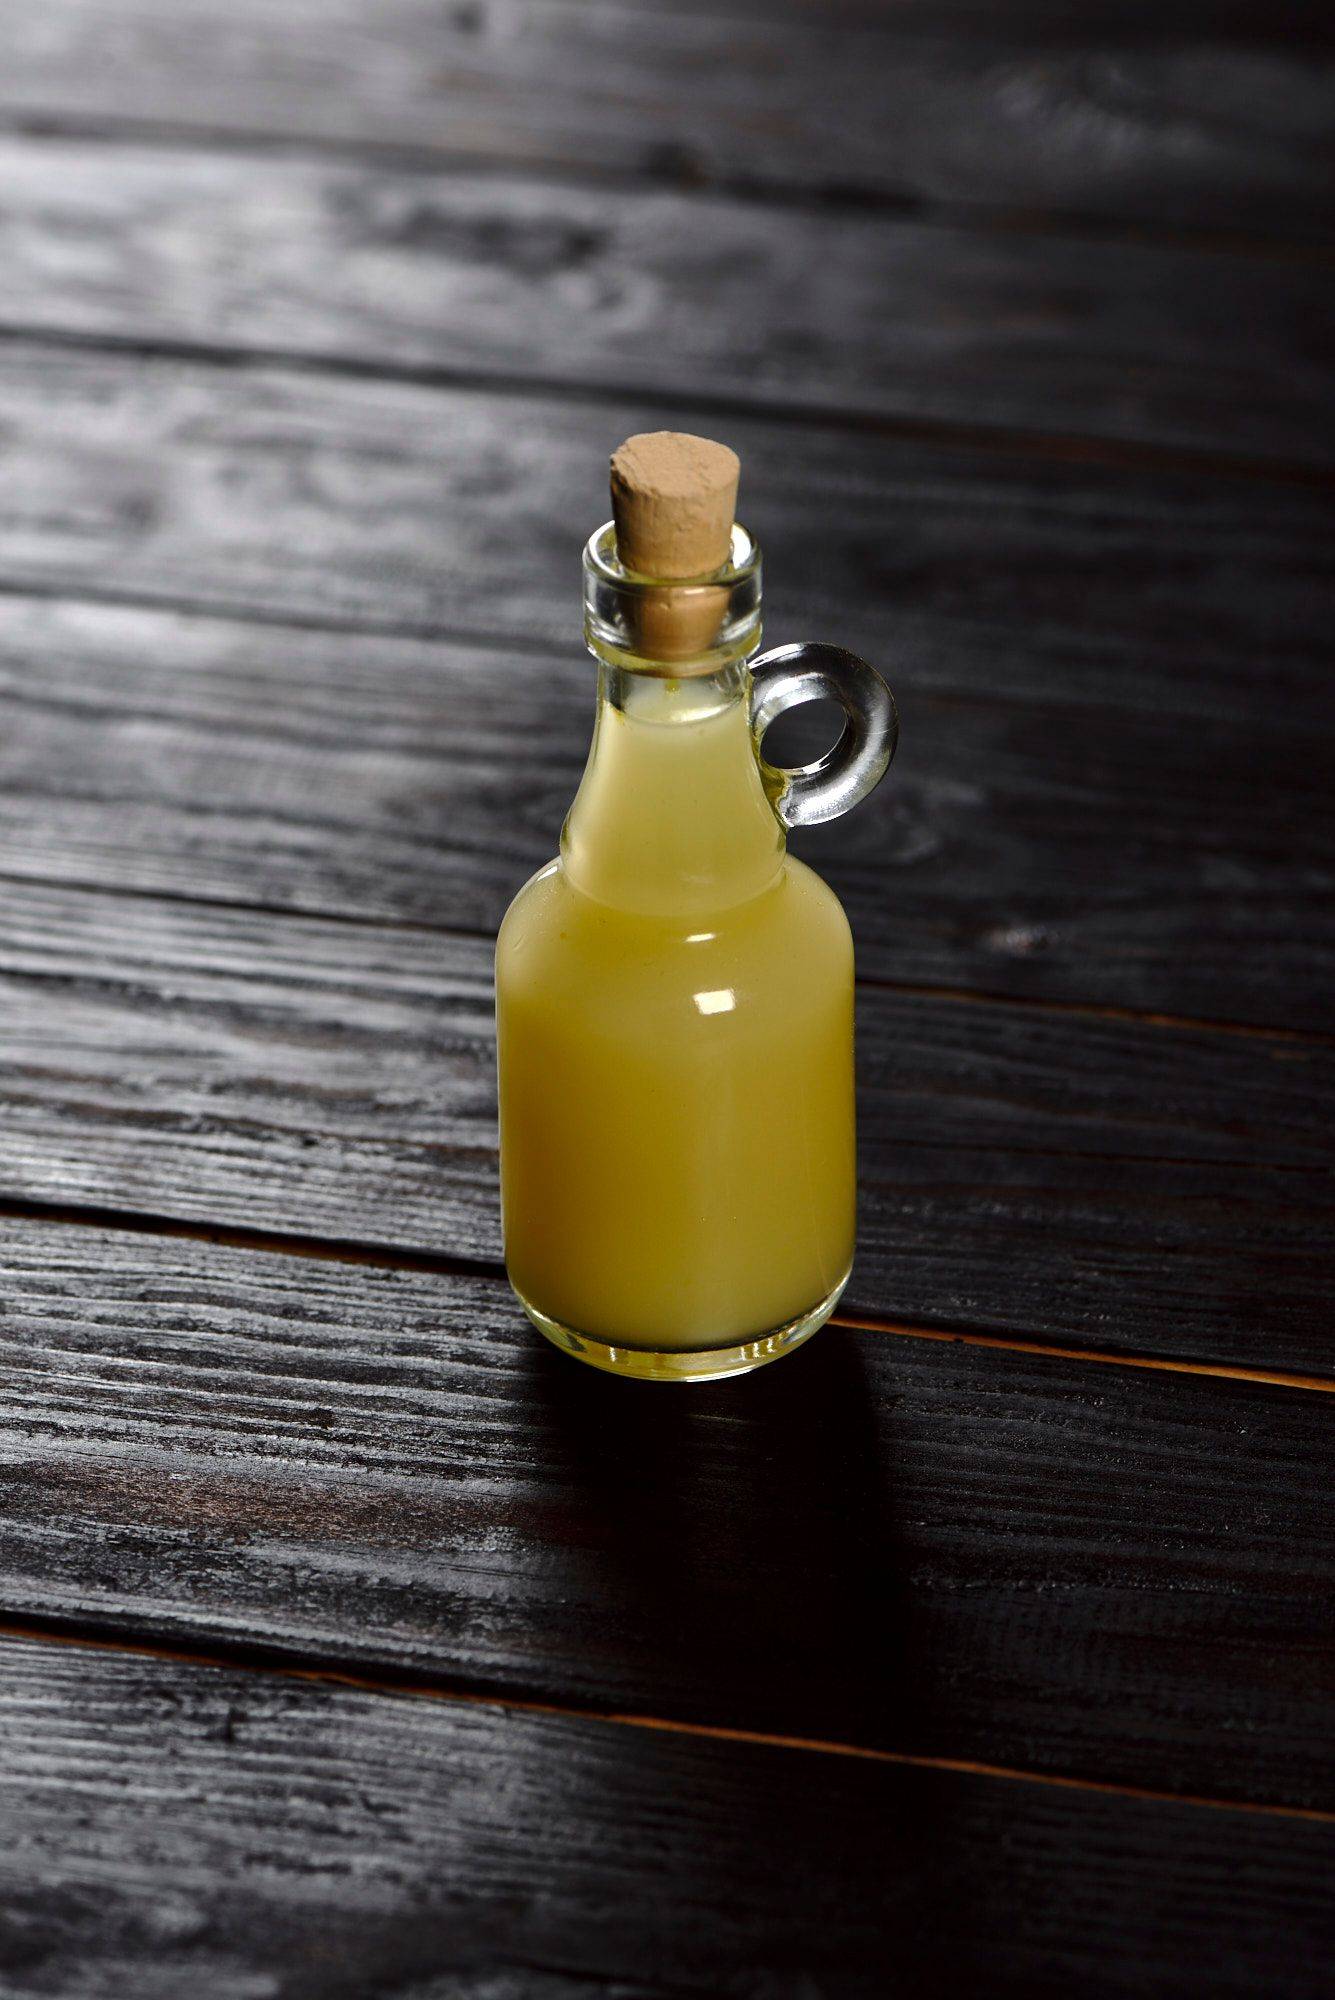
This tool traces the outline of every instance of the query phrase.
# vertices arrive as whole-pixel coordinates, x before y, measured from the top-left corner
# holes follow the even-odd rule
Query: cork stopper
[[[710,439],[667,431],[632,435],[611,455],[610,486],[619,560],[628,571],[650,579],[702,579],[711,576],[728,562],[741,462],[731,449]],[[689,659],[705,652],[716,638],[729,597],[723,586],[698,584],[689,588],[666,588],[644,597],[639,606],[638,644],[647,656],[668,661]]]
[[[613,453],[610,465],[610,486],[619,557],[624,567],[642,576],[669,579],[698,578],[712,574],[728,560],[740,470],[739,458],[731,449],[714,441],[681,433],[667,431],[632,435]]]

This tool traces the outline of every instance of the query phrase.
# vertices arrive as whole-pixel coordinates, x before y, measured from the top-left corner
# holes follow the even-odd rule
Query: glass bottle
[[[605,1370],[659,1380],[708,1379],[747,1371],[797,1347],[829,1318],[849,1278],[855,1235],[853,944],[841,904],[821,878],[786,852],[786,828],[831,819],[865,796],[889,766],[898,730],[892,695],[872,668],[834,646],[788,645],[759,659],[761,552],[742,526],[732,525],[728,562],[710,575],[686,581],[640,576],[623,567],[611,521],[592,535],[583,554],[585,637],[599,667],[592,751],[554,859],[522,887],[503,920],[496,953],[502,1204],[507,1269],[520,1302],[540,1330],[568,1353]],[[768,766],[759,747],[766,728],[789,706],[833,696],[847,718],[841,739],[822,759],[794,771]],[[664,620],[688,632],[689,657],[664,659]]]

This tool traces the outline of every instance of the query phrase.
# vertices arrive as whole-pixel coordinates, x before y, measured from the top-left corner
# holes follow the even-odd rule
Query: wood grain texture
[[[47,1642],[0,1641],[0,1990],[6,1998],[557,2000],[602,1996],[1316,1993],[1330,1959],[1329,1826],[1269,1815],[1335,1806],[1324,1394],[841,1328],[758,1380],[668,1400],[576,1372],[526,1330],[497,1273],[491,994],[485,932],[514,880],[546,852],[582,753],[589,677],[573,660],[577,543],[605,509],[599,467],[620,434],[712,411],[747,463],[742,509],[771,557],[771,634],[839,637],[891,665],[918,760],[825,850],[865,941],[861,1044],[864,1217],[855,1311],[1102,1350],[1329,1375],[1331,839],[1329,313],[1329,38],[1295,8],[1005,5],[668,0],[116,0],[0,1],[0,452],[0,1194],[28,1212],[0,1222],[0,1619],[376,1676],[381,1693]],[[406,1683],[642,1716],[638,1725],[389,1694]],[[855,1755],[691,1733],[701,1724],[846,1742]],[[1072,1780],[1230,1798],[1226,1809],[1069,1789]],[[247,1231],[250,1248],[153,1233],[155,1216]],[[76,1223],[77,1207],[141,1216],[134,1232]]]
[[[293,355],[372,366],[447,370],[635,394],[651,393],[973,426],[1093,436],[1327,466],[1334,464],[1332,352],[1324,333],[1335,305],[1335,278],[1325,266],[1257,260],[1234,252],[968,230],[883,214],[775,209],[696,193],[593,190],[525,176],[411,172],[380,165],[0,138],[0,250],[9,280],[3,314],[25,328]]]
[[[0,1224],[5,1402],[0,1418],[0,1597],[10,1613],[195,1646],[228,1643],[512,1695],[1142,1786],[1307,1807],[1335,1808],[1335,1629],[1327,1595],[1333,1527],[1312,1473],[1330,1423],[1326,1397],[1245,1382],[1169,1376],[831,1328],[792,1365],[676,1398],[594,1378],[539,1342],[499,1280],[424,1275],[130,1234],[12,1222]]]
[[[0,1782],[7,1831],[0,1871],[9,1913],[5,1989],[18,2000],[121,2000],[129,1980],[142,2000],[171,2000],[187,1989],[215,2000],[403,2000],[577,2000],[595,1993],[636,2000],[725,1993],[779,1999],[968,1991],[1032,1995],[1196,1994],[1319,1996],[1329,1942],[1330,1828],[1259,1816],[1072,1792],[487,1708],[385,1698],[229,1671],[8,1642],[1,1653],[0,1726],[10,1744]]]
[[[7,1070],[0,1136],[0,1186],[10,1194],[497,1259],[491,952],[484,943],[421,932],[12,884],[0,952]],[[1326,1047],[863,989],[860,1008],[862,1243],[848,1304],[885,1316],[1030,1334],[1112,1348],[1328,1373],[1329,1112],[1333,1055]]]
[[[571,651],[500,656],[480,646],[235,623],[154,610],[0,597],[0,873],[493,933],[516,886],[549,858],[587,753],[594,671]],[[1328,694],[1322,676],[1278,702],[1263,679],[1250,692],[1202,670],[1177,698],[1200,704],[1194,716],[1082,698],[1077,665],[1067,695],[1020,702],[900,685],[906,748],[887,784],[854,815],[793,844],[832,881],[851,913],[863,974],[896,982],[1322,1029],[1335,973],[1335,730],[1322,727]]]
[[[12,120],[258,135],[670,178],[973,207],[1002,214],[1067,212],[1146,225],[1182,224],[1295,236],[1331,233],[1331,90],[1325,24],[1297,6],[1098,4],[1073,9],[1043,0],[953,0],[933,8],[733,0],[726,10],[677,0],[475,0],[445,8],[429,0],[274,0],[123,0],[110,12],[92,0],[4,1],[0,107]]]
[[[533,395],[311,376],[297,371],[57,350],[16,340],[0,346],[0,412],[7,448],[0,586],[105,594],[262,617],[413,632],[476,632],[501,645],[577,647],[579,551],[589,529],[606,515],[605,454],[624,435],[671,419],[651,402],[580,404]],[[1230,692],[1255,697],[1259,661],[1272,702],[1313,701],[1334,591],[1327,559],[1335,496],[1261,481],[1143,474],[1079,463],[915,445],[821,424],[792,428],[738,416],[721,428],[743,458],[742,515],[766,548],[770,636],[836,636],[880,659],[906,692],[993,691],[1007,699],[1139,702],[1163,714],[1219,713]]]

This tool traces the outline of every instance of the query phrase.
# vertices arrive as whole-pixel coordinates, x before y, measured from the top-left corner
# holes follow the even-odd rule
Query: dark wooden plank
[[[247,625],[120,607],[0,597],[0,873],[493,932],[516,885],[550,856],[586,752],[595,677],[590,663],[568,653],[510,655],[447,643]],[[1194,716],[1057,697],[1014,704],[988,696],[901,688],[907,738],[900,767],[858,814],[794,844],[836,884],[854,922],[863,974],[921,985],[1053,997],[1322,1028],[1335,975],[1335,732],[1322,733],[1325,682],[1276,702],[1263,675],[1251,691],[1199,672],[1184,694],[1201,705]]]
[[[114,594],[259,616],[402,630],[461,628],[501,643],[578,645],[578,560],[584,534],[607,514],[606,451],[629,431],[673,421],[673,412],[648,402],[577,405],[544,397],[97,353],[69,353],[19,341],[0,345],[0,416],[7,444],[0,585]],[[790,426],[737,417],[720,428],[744,457],[743,516],[765,544],[772,636],[806,628],[865,647],[906,689],[1146,705],[1163,714],[1219,713],[1228,691],[1254,690],[1260,662],[1276,705],[1296,697],[1314,706],[1332,586],[1327,559],[1335,496],[1262,481],[1132,472],[1080,463],[916,445],[829,425]]]
[[[277,1655],[594,1707],[1103,1780],[1316,1808],[1335,1806],[1335,1629],[1327,1590],[1334,1531],[1319,1476],[1329,1432],[1329,1397],[1314,1392],[829,1328],[802,1358],[749,1380],[667,1397],[594,1377],[540,1343],[499,1280],[440,1277],[115,1232],[0,1223],[5,1400],[0,1416],[0,1604],[14,1614],[199,1647],[241,1641]]]
[[[1324,333],[1335,305],[1335,278],[1322,265],[1278,264],[1226,251],[976,231],[857,211],[787,210],[671,192],[605,191],[527,178],[410,172],[385,166],[14,139],[0,142],[1,228],[8,283],[4,314],[25,327],[283,353],[362,364],[469,371],[628,392],[735,398],[738,403],[1107,438],[1329,465],[1335,462],[1333,355]]]
[[[896,931],[885,858],[897,853],[900,878],[922,870],[932,926],[957,948],[963,983],[986,989],[1317,1026],[1328,1019],[1323,960],[1292,944],[1296,928],[1328,938],[1328,814],[1321,806],[1331,731],[1324,633],[1335,590],[1327,557],[1335,506],[1329,496],[1246,482],[1134,478],[1107,470],[889,445],[876,437],[736,421],[727,430],[747,460],[746,512],[770,549],[771,634],[836,634],[886,665],[902,696],[907,728],[902,769],[876,806],[849,829],[866,908],[882,900],[883,967],[895,971]],[[9,437],[0,583],[190,601],[252,616],[479,631],[502,643],[574,645],[578,527],[600,516],[603,455],[618,435],[662,420],[651,405],[579,409],[542,400],[18,348],[0,354],[0,416]],[[964,813],[980,781],[943,769],[915,796],[912,744],[920,695],[1005,700],[1010,721],[990,732],[1023,748],[1027,774],[1011,809],[1024,816],[1034,772],[1051,782],[1061,842],[1026,912],[973,904],[942,925],[934,899],[943,879],[966,884],[992,835],[995,794],[986,795],[963,872],[941,850],[942,825]],[[1081,774],[1118,758],[1118,716],[1053,721],[1052,702],[1069,709],[1152,709],[1157,769],[1113,779],[1129,809],[1086,820]],[[1182,876],[1183,822],[1196,822],[1186,879],[1207,899],[1209,951],[1198,978],[1171,911],[1164,923],[1137,903],[1151,853],[1162,885]],[[1249,764],[1250,736],[1235,727],[1239,706],[1281,716],[1310,746],[1290,773]],[[1107,936],[1078,912],[1090,879],[1110,884],[1129,921]],[[1175,735],[1171,717],[1233,717],[1234,734]],[[1294,782],[1293,832],[1273,841],[1273,799]],[[1173,814],[1175,824],[1145,839],[1146,794]],[[545,846],[555,814],[555,786],[533,806]],[[1286,870],[1296,904],[1271,910],[1277,880]],[[501,781],[509,812],[519,791],[519,772]],[[1258,922],[1265,950],[1238,951]],[[1265,954],[1280,945],[1283,959],[1270,979]],[[274,635],[275,667],[292,641]]]
[[[6,934],[0,945],[7,1067],[0,1170],[4,1193],[497,1259],[490,948],[444,935],[14,884],[6,891]],[[850,1304],[883,1315],[1173,1355],[1329,1373],[1329,1111],[1335,1053],[1324,1046],[863,989],[859,1013],[864,1217]]]
[[[630,2000],[697,1994],[885,1996],[949,1992],[1195,1996],[1199,1994],[1319,1996],[1329,1941],[1330,1827],[1255,1814],[1222,1812],[496,1709],[403,1700],[176,1662],[10,1642],[1,1649],[0,1716],[11,1746],[3,1776],[7,1832],[0,1869],[9,1915],[5,1988],[14,1997],[208,1994],[211,2000],[345,2000],[407,1995],[456,2000],[570,2000],[596,1992]]]
[[[111,14],[91,0],[46,0],[41,10],[7,0],[0,106],[10,119],[256,134],[620,172],[983,207],[1296,235],[1331,232],[1331,92],[1326,27],[1309,8],[1103,1],[1074,9],[1044,0],[945,0],[939,6],[826,6],[812,0],[716,7],[654,0],[478,0],[445,9],[428,0],[239,0],[122,0]]]

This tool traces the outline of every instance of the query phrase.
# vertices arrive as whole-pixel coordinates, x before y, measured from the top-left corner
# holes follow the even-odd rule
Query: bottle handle
[[[771,766],[760,756],[762,769],[776,812],[787,828],[824,823],[843,814],[872,792],[889,767],[898,744],[899,722],[893,694],[878,672],[859,657],[838,646],[819,642],[798,642],[771,650],[752,662],[752,726],[757,745],[778,716],[806,701],[829,697],[842,707],[846,723],[833,748],[810,764],[788,768]]]

